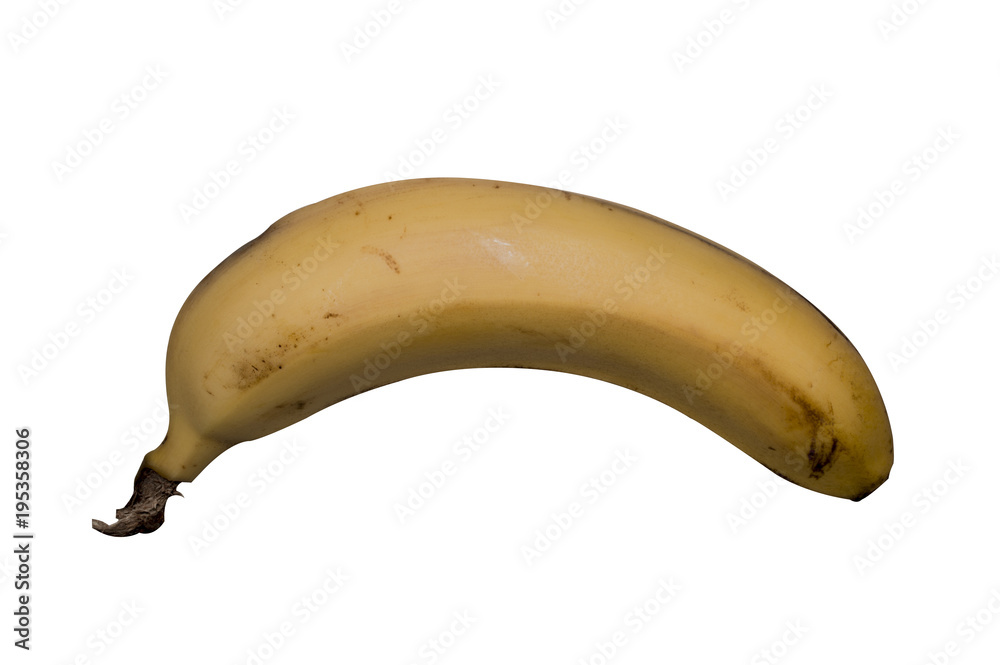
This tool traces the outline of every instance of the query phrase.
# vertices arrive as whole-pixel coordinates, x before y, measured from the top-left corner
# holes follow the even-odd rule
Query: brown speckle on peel
[[[727,300],[743,312],[750,312],[750,307],[740,296],[739,292],[735,287],[727,293]]]
[[[323,318],[326,319],[339,317],[340,315],[336,313],[332,312],[327,312],[324,316]]]
[[[360,248],[363,252],[380,256],[385,262],[388,267],[398,274],[400,273],[400,268],[398,263],[390,253],[382,249],[367,245]]]
[[[267,358],[258,358],[253,360],[243,360],[234,365],[233,370],[236,381],[236,388],[240,390],[245,390],[251,388],[271,374],[281,368]]]

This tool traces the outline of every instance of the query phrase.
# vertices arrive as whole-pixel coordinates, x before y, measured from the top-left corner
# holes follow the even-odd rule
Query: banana
[[[461,178],[426,178],[379,184],[344,193],[291,212],[228,257],[197,285],[177,315],[168,343],[165,367],[170,426],[163,442],[143,458],[131,499],[111,526],[94,519],[94,529],[117,536],[151,532],[163,524],[165,501],[232,445],[266,436],[363,391],[432,372],[475,367],[524,367],[567,372],[610,382],[654,398],[695,419],[780,476],[809,490],[859,501],[887,479],[893,460],[892,436],[885,406],[868,367],[844,334],[806,299],[759,266],[703,237],[641,211],[585,195],[517,183]]]

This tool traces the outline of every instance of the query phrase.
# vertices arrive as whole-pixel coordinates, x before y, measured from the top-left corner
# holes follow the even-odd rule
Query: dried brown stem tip
[[[151,533],[163,525],[166,500],[173,496],[184,496],[176,490],[181,481],[168,481],[150,468],[142,468],[136,476],[133,495],[127,504],[116,512],[117,523],[110,525],[95,519],[91,521],[94,529],[106,535],[120,537],[133,535],[139,533]]]

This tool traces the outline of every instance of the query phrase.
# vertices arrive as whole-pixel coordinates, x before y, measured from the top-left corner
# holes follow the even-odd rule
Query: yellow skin
[[[871,374],[856,349],[822,313],[778,279],[742,257],[698,235],[634,209],[587,196],[521,184],[473,179],[429,178],[382,184],[344,193],[290,213],[225,260],[194,289],[176,319],[167,350],[167,391],[171,420],[165,441],[145,458],[142,466],[174,484],[191,481],[227,447],[270,434],[362,391],[431,372],[474,367],[525,367],[568,372],[607,381],[646,394],[692,417],[789,481],[824,494],[859,500],[884,482],[892,464],[892,438],[885,407]]]

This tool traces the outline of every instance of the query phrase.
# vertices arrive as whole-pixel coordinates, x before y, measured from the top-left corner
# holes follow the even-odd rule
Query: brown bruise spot
[[[274,407],[276,411],[277,410],[298,411],[304,410],[308,402],[304,400],[298,400],[296,401],[279,404]]]
[[[804,420],[811,431],[809,449],[806,456],[809,466],[811,479],[820,479],[834,462],[839,451],[839,443],[837,437],[833,434],[834,424],[831,417],[809,401],[796,388],[790,388],[786,391],[792,400],[799,408],[799,419]]]
[[[380,256],[384,260],[388,267],[398,274],[400,273],[400,268],[398,263],[390,253],[382,249],[367,245],[362,247],[361,246],[361,251],[368,254],[372,254]]]
[[[230,390],[234,389],[243,391],[252,388],[275,372],[282,370],[285,357],[299,347],[299,343],[307,344],[311,336],[305,330],[291,330],[277,343],[263,347],[246,349],[240,358],[225,363],[221,362],[212,372],[205,372],[206,392],[210,378],[218,372],[228,373],[229,381],[223,380],[223,387]],[[315,331],[315,326],[310,326],[309,331]]]
[[[323,319],[336,318],[340,316],[340,315],[334,312],[328,312],[324,315]]]
[[[798,388],[788,385],[781,381],[766,367],[755,358],[752,363],[763,379],[789,398],[795,407],[786,410],[786,421],[790,427],[804,427],[809,433],[809,447],[804,456],[804,460],[808,466],[810,479],[819,479],[830,469],[843,449],[834,433],[836,428],[831,404],[826,412],[798,390]],[[801,448],[797,453],[802,454]]]
[[[514,324],[513,324],[506,327],[521,335],[533,337],[539,337],[543,339],[547,339],[550,337],[545,333],[535,329],[528,328]]]

